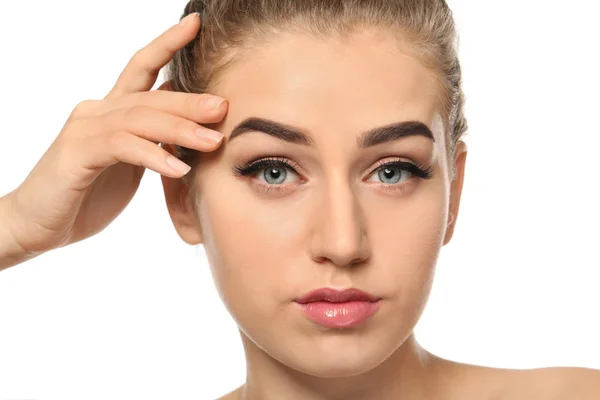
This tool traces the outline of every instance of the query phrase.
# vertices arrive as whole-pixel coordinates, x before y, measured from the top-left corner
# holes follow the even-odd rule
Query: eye
[[[419,166],[410,162],[397,161],[380,164],[370,175],[369,182],[378,182],[377,180],[373,180],[373,178],[378,179],[382,183],[392,185],[408,181],[414,176],[424,179],[428,179],[431,178],[432,173],[430,168]]]
[[[258,179],[264,179],[265,182],[269,184],[276,185],[282,184],[285,182],[288,175],[289,168],[281,165],[270,165],[269,167],[259,169]]]
[[[300,176],[297,171],[298,167],[291,161],[285,158],[265,158],[253,161],[243,165],[234,167],[234,174],[238,176],[252,177],[261,182],[259,186],[261,186],[266,190],[289,190],[288,186],[283,183],[292,183],[300,181]],[[424,179],[428,179],[432,177],[431,167],[419,166],[411,162],[399,161],[389,162],[381,162],[369,175],[368,182],[381,182],[384,186],[392,188],[399,188],[405,186],[401,183],[410,181],[414,176]]]
[[[408,171],[396,166],[386,166],[378,168],[377,174],[371,176],[379,178],[382,183],[391,184],[395,184],[402,180],[403,181],[409,180],[412,174]]]
[[[286,178],[291,177],[297,178],[291,182],[297,181],[299,176],[294,167],[289,160],[281,158],[268,158],[254,161],[243,166],[235,167],[236,174],[242,176],[252,176],[268,185],[280,185],[286,182]]]

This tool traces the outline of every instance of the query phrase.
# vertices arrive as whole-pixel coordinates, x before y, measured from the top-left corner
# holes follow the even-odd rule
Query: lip
[[[381,304],[381,298],[354,288],[339,291],[331,288],[322,288],[310,292],[295,300],[306,317],[317,324],[330,328],[347,328],[357,326],[363,323],[377,312]]]
[[[340,291],[332,288],[321,288],[310,292],[295,300],[298,303],[303,304],[322,301],[334,303],[337,303],[353,301],[361,301],[374,302],[380,299],[380,298],[355,288],[352,288]]]

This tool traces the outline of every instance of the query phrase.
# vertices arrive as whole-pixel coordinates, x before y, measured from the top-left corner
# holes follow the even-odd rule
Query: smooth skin
[[[150,91],[157,79],[159,72],[175,54],[195,37],[199,24],[198,14],[193,14],[179,24],[172,27],[136,53],[121,74],[113,88],[103,100],[86,100],[76,106],[55,140],[20,186],[0,199],[0,216],[3,222],[0,240],[0,269],[7,268],[56,248],[63,247],[95,235],[108,226],[130,202],[137,190],[146,168],[172,178],[182,177],[190,168],[178,160],[172,165],[168,163],[172,150],[157,144],[175,144],[205,152],[215,151],[222,142],[223,135],[201,125],[220,121],[226,113],[227,103],[224,99],[206,94],[177,93],[163,90]]]
[[[268,400],[517,399],[547,399],[578,391],[579,400],[600,394],[598,372],[580,369],[577,375],[563,369],[526,372],[470,366],[441,359],[419,346],[412,332],[426,304],[440,248],[451,240],[458,214],[467,155],[466,145],[460,141],[453,159],[448,162],[446,140],[437,101],[438,87],[430,71],[388,31],[362,29],[344,40],[316,38],[298,33],[280,32],[232,62],[208,91],[228,99],[230,106],[225,119],[212,127],[225,135],[224,143],[216,152],[201,154],[192,183],[162,177],[167,204],[176,231],[187,244],[203,244],[221,298],[239,327],[247,365],[246,383],[225,399]],[[345,330],[324,329],[303,317],[294,299],[311,290],[326,286],[342,289],[356,287],[382,297],[380,311],[362,326]],[[397,121],[422,121],[434,132],[435,142],[423,136],[410,136],[364,149],[357,147],[358,136],[370,129]],[[232,139],[234,127],[253,116],[300,129],[313,145],[291,143],[254,129]],[[376,170],[383,163],[399,159],[433,168],[433,177],[425,180],[403,172],[399,182],[383,184]],[[247,176],[238,176],[236,169],[266,158],[285,160],[295,169],[280,165],[260,169]],[[457,178],[450,180],[449,165],[456,166]],[[272,167],[281,181],[273,184]]]
[[[402,279],[381,280],[382,274],[403,273],[408,286],[428,281],[430,269],[412,279],[408,263],[397,271],[385,267],[396,247],[385,244],[385,237],[367,229],[370,239],[355,235],[373,215],[361,216],[354,196],[360,193],[363,201],[377,201],[383,208],[391,199],[364,185],[362,173],[372,165],[356,160],[379,158],[381,149],[366,156],[343,146],[354,141],[342,136],[398,116],[380,96],[391,89],[398,99],[417,105],[411,117],[420,117],[435,126],[435,110],[424,96],[417,102],[393,84],[370,92],[374,97],[360,107],[344,94],[344,73],[354,76],[362,61],[341,65],[326,59],[332,48],[324,49],[323,60],[340,75],[326,86],[292,85],[280,90],[291,76],[303,78],[308,73],[328,73],[309,64],[281,63],[288,66],[279,71],[260,57],[228,75],[226,85],[209,92],[221,95],[237,107],[230,116],[227,102],[215,109],[206,104],[207,95],[150,91],[162,67],[197,34],[199,19],[193,14],[186,25],[173,27],[134,56],[105,100],[81,102],[74,110],[62,131],[23,183],[0,200],[0,269],[9,267],[48,251],[85,239],[104,229],[130,202],[147,167],[161,174],[170,214],[181,238],[191,244],[205,244],[221,295],[246,334],[242,336],[249,367],[248,383],[222,399],[399,399],[596,399],[600,390],[598,371],[582,368],[548,368],[526,371],[486,368],[444,360],[420,348],[411,334],[386,363],[378,364],[392,337],[379,329],[388,322],[380,316],[371,327],[381,341],[354,342],[352,336],[323,341],[316,329],[298,316],[276,312],[292,306],[290,295],[329,282],[343,283],[350,263],[365,278],[379,270],[369,282],[387,296],[383,315],[402,301],[393,297],[393,286]],[[311,185],[305,195],[309,198],[316,193],[336,193],[336,203],[323,203],[328,196],[315,196],[312,205],[328,205],[327,213],[307,220],[304,208],[295,207],[301,218],[275,224],[256,210],[262,207],[275,215],[286,207],[257,195],[256,181],[231,176],[231,166],[269,146],[298,158]],[[449,182],[442,149],[445,144],[439,135],[436,146],[417,137],[394,145],[397,153],[412,154],[436,165],[437,179],[405,191],[404,205],[410,205],[408,194],[428,200],[430,207],[444,206],[425,226],[424,239],[435,230],[442,231],[438,244],[447,243],[452,235],[462,187],[466,149],[462,144],[453,162],[460,167],[457,180]],[[236,146],[221,146],[226,140],[196,139],[191,133],[198,129],[210,133],[209,124],[226,137],[234,124],[253,113],[307,127],[315,136],[317,148],[310,150],[287,147],[256,132],[240,140]],[[199,150],[203,159],[193,185],[199,191],[198,204],[180,199],[194,200],[179,173],[165,163],[174,143]],[[402,319],[390,329],[394,335],[406,331],[417,318],[427,293],[415,291],[416,301],[406,306],[412,321]],[[282,264],[273,250],[272,245],[298,246],[301,263]],[[416,79],[416,89],[427,80],[416,64],[404,62],[399,64]],[[289,56],[318,49],[292,39]],[[302,234],[274,243],[264,239],[276,238],[277,228]],[[312,359],[305,335],[312,335],[312,345],[323,345],[321,357]],[[289,365],[311,372],[337,375],[334,382],[292,370]],[[266,326],[275,327],[279,338],[269,343],[260,337]],[[254,283],[253,301],[264,306],[262,310],[249,303],[246,281]],[[287,283],[274,268],[292,267]],[[345,354],[334,350],[354,343],[369,346],[369,353],[359,346],[350,346]],[[242,271],[237,262],[254,262],[255,270]],[[354,90],[364,90],[372,80],[364,79]],[[287,315],[277,327],[269,317]],[[382,261],[364,268],[374,254]],[[253,72],[255,87],[242,78]],[[271,48],[281,60],[285,50]],[[363,50],[377,47],[366,40]],[[307,268],[312,268],[312,281],[307,280]],[[265,345],[270,354],[257,346],[255,341]],[[271,354],[283,359],[287,365],[279,363]],[[199,386],[209,377],[198,377]],[[435,258],[420,254],[431,263]],[[322,225],[305,225],[318,220]],[[346,57],[362,53],[349,51]],[[349,378],[348,372],[362,372]],[[282,288],[274,296],[273,287]],[[306,56],[303,61],[320,59]],[[303,242],[297,238],[315,239]],[[313,82],[322,82],[323,75]]]

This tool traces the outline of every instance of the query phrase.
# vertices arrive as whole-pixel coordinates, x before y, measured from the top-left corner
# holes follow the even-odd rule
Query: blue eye
[[[413,175],[406,170],[396,167],[381,167],[377,175],[382,182],[385,183],[392,184],[400,182],[400,180],[402,177],[404,181],[408,180]]]
[[[299,180],[299,175],[293,165],[286,158],[269,158],[255,161],[243,166],[234,167],[235,175],[244,176],[252,176],[264,182],[267,186],[283,184],[290,173],[296,178],[293,182]],[[393,185],[410,180],[414,176],[424,179],[428,179],[432,177],[432,172],[431,168],[418,166],[411,162],[395,161],[382,164],[372,171],[368,181],[373,182],[379,182],[372,179],[377,177],[382,184]]]
[[[286,159],[263,159],[251,163],[245,166],[235,168],[237,174],[243,176],[253,176],[269,185],[279,185],[284,183],[290,172],[297,177],[299,176],[293,166]]]
[[[263,176],[266,182],[270,184],[282,184],[287,176],[287,172],[285,168],[277,167],[269,167],[264,169]]]
[[[420,167],[410,162],[395,161],[382,164],[372,172],[369,181],[373,182],[372,177],[378,177],[381,182],[387,184],[391,185],[410,180],[414,176],[425,179],[431,178],[432,172],[430,168],[424,167]]]

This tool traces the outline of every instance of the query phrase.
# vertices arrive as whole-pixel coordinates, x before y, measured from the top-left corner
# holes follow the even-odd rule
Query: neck
[[[279,400],[283,398],[287,400],[331,400],[335,399],[354,400],[417,400],[433,398],[434,390],[438,391],[442,382],[442,360],[423,349],[417,342],[413,334],[389,357],[376,367],[360,375],[338,378],[322,378],[306,374],[292,369],[271,357],[240,332],[246,354],[247,370],[247,383],[240,389],[241,399],[246,400]]]

